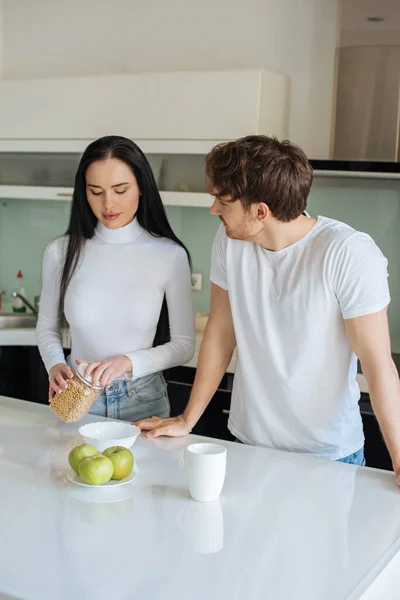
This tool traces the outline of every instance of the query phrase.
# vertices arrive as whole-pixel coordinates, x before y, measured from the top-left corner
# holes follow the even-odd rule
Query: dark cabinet
[[[235,438],[230,432],[228,428],[228,422],[231,397],[231,391],[220,389],[218,389],[212,399],[204,414],[205,423],[204,426],[204,435],[230,441],[233,441]]]
[[[392,462],[381,433],[378,422],[373,412],[368,394],[362,394],[360,402],[360,407],[364,430],[365,442],[364,452],[367,466],[377,468],[388,470],[392,470]]]
[[[38,403],[47,404],[48,400],[48,389],[49,383],[47,373],[38,350],[37,346],[4,346],[0,348],[0,395],[2,395]]]
[[[30,347],[10,347],[0,347],[0,395],[29,400],[31,395],[30,384],[30,370],[29,366],[30,360]]]

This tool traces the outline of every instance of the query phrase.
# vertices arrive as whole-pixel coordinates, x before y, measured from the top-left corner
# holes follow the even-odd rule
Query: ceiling
[[[400,0],[341,0],[342,26],[342,30],[367,30],[371,31],[380,30],[400,30]],[[383,22],[376,23],[366,21],[367,17],[381,17],[385,19]]]
[[[400,45],[400,0],[340,0],[341,6],[341,46],[378,45]],[[369,17],[379,17],[385,19],[380,22],[371,22],[366,19]]]

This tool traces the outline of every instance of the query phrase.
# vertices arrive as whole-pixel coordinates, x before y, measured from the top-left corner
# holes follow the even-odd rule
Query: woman
[[[106,136],[90,144],[83,154],[76,174],[70,221],[66,235],[51,242],[45,250],[42,273],[43,282],[37,331],[38,346],[50,378],[49,399],[67,385],[67,380],[73,373],[70,367],[83,362],[89,363],[84,374],[92,377],[92,384],[102,386],[102,392],[90,411],[95,414],[132,421],[154,415],[167,417],[170,410],[163,370],[189,361],[194,353],[194,323],[189,252],[171,229],[148,161],[136,144],[124,137]],[[64,315],[70,327],[72,346],[68,364],[64,358],[60,329],[61,320]]]

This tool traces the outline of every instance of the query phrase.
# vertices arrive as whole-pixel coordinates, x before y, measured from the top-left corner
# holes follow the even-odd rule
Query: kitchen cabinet
[[[31,400],[30,371],[30,352],[31,348],[18,346],[19,347],[0,347],[0,395],[27,400]]]
[[[34,403],[47,404],[48,400],[48,376],[44,366],[39,352],[37,346],[4,346],[0,348],[0,395],[23,399]],[[65,351],[66,355],[70,351]]]
[[[57,146],[51,151],[42,148],[34,149],[28,145],[24,151],[16,151],[0,141],[0,197],[10,200],[14,198],[66,201],[72,200],[75,174],[82,152],[87,144],[69,149]],[[137,140],[138,144],[146,154],[165,205],[184,206],[211,207],[212,199],[205,189],[204,171],[205,156],[212,147],[213,143],[201,144],[197,146],[187,145],[181,148],[150,145]]]
[[[219,142],[251,134],[265,133],[282,139],[288,136],[289,77],[278,73],[259,69],[243,70],[157,73],[20,81],[0,81],[0,198],[13,198],[63,200],[71,200],[76,168],[81,153],[92,140],[105,135],[120,134],[134,139],[149,159],[165,205],[211,207],[211,197],[206,193],[204,179],[204,160],[207,153]],[[223,90],[224,94],[216,94],[214,90]]]
[[[397,162],[400,158],[398,145],[399,133],[399,110],[400,92],[399,88],[400,70],[400,45],[342,47],[338,49],[337,104],[336,108],[333,156],[335,160],[353,161],[357,159],[363,161]]]
[[[262,69],[235,70],[193,71],[37,79],[20,81],[8,80],[0,81],[0,130],[2,138],[10,140],[91,140],[104,135],[119,134],[137,139],[160,140],[228,140],[250,134],[264,133],[284,139],[288,134],[288,110],[290,95],[290,79],[286,75]]]
[[[392,470],[392,463],[376,418],[372,409],[368,394],[361,394],[360,407],[364,430],[365,440],[365,447],[364,449],[366,462],[367,466],[387,470]]]

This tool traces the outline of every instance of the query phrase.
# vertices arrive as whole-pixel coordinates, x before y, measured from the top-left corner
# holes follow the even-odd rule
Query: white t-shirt
[[[186,253],[179,245],[165,238],[151,236],[135,221],[117,230],[108,229],[99,222],[93,238],[86,241],[81,261],[67,289],[64,307],[71,333],[71,364],[75,366],[75,358],[91,361],[104,360],[122,354],[128,356],[132,360],[134,378],[140,377],[186,363],[193,357],[195,346],[194,318],[190,269]],[[59,328],[58,307],[61,277],[68,237],[64,236],[51,242],[45,250],[42,272],[42,288],[37,333],[38,346],[47,370],[57,363],[65,362]],[[168,305],[171,339],[169,343],[152,348],[164,294]]]
[[[223,226],[218,229],[212,252],[211,281],[229,292],[238,353],[228,428],[241,441],[251,444],[317,455],[332,460],[337,460],[355,452],[363,446],[364,438],[358,403],[360,393],[356,379],[357,361],[346,334],[344,320],[377,312],[385,308],[390,301],[387,277],[387,261],[370,236],[356,231],[346,224],[320,216],[312,230],[299,241],[278,252],[269,251],[254,243],[228,239]]]

